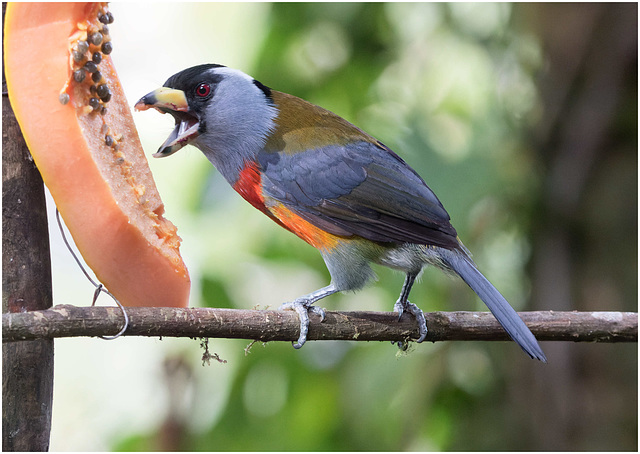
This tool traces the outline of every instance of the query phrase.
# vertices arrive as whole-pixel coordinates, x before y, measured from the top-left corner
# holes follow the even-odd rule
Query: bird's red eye
[[[211,91],[211,88],[209,84],[205,83],[200,83],[197,87],[195,91],[197,96],[201,97],[205,97],[209,95]]]

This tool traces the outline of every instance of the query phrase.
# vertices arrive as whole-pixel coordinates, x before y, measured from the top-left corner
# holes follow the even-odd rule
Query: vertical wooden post
[[[51,271],[47,219],[43,183],[40,175],[32,160],[7,97],[3,64],[2,134],[2,312],[20,312],[47,308],[52,306]],[[53,339],[3,343],[2,386],[2,451],[47,451],[49,447],[53,386]],[[3,2],[3,27],[6,6]]]

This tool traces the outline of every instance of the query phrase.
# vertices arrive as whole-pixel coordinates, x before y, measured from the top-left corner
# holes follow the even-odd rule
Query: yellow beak
[[[151,108],[155,108],[164,113],[168,110],[186,112],[190,109],[184,92],[180,90],[162,87],[142,97],[135,105],[135,109],[139,111],[143,111]]]
[[[190,111],[184,91],[165,87],[162,87],[142,97],[135,105],[135,109],[139,111],[143,111],[151,108],[155,108],[162,113],[170,113],[175,119],[176,123],[173,131],[159,149],[153,156],[156,157],[163,157],[171,155],[197,138],[199,134],[199,118]]]

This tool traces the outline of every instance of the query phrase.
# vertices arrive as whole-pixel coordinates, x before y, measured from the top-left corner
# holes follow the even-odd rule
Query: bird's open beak
[[[199,135],[199,119],[194,115],[190,113],[188,103],[184,92],[180,90],[162,87],[142,97],[135,105],[135,109],[139,111],[155,108],[162,113],[169,113],[175,118],[176,124],[174,129],[167,139],[153,156],[156,157],[165,157],[174,153],[185,146]]]

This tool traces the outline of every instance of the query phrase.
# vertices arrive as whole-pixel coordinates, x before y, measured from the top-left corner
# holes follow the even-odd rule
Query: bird
[[[370,265],[378,264],[406,273],[399,297],[393,307],[399,318],[406,311],[415,317],[419,330],[418,344],[426,338],[427,328],[424,312],[408,300],[411,288],[424,268],[429,264],[459,276],[479,296],[508,334],[530,357],[546,363],[546,357],[533,334],[503,296],[476,267],[470,253],[460,240],[442,203],[415,170],[386,145],[336,114],[295,96],[274,90],[241,71],[218,64],[201,64],[183,70],[169,77],[163,86],[143,96],[134,106],[137,111],[153,109],[174,116],[176,126],[153,157],[167,157],[189,144],[199,149],[233,188],[251,205],[319,251],[331,276],[329,285],[281,305],[280,310],[296,310],[300,320],[300,334],[293,346],[298,349],[306,343],[311,312],[325,318],[325,310],[313,304],[335,293],[359,290],[376,277]]]

